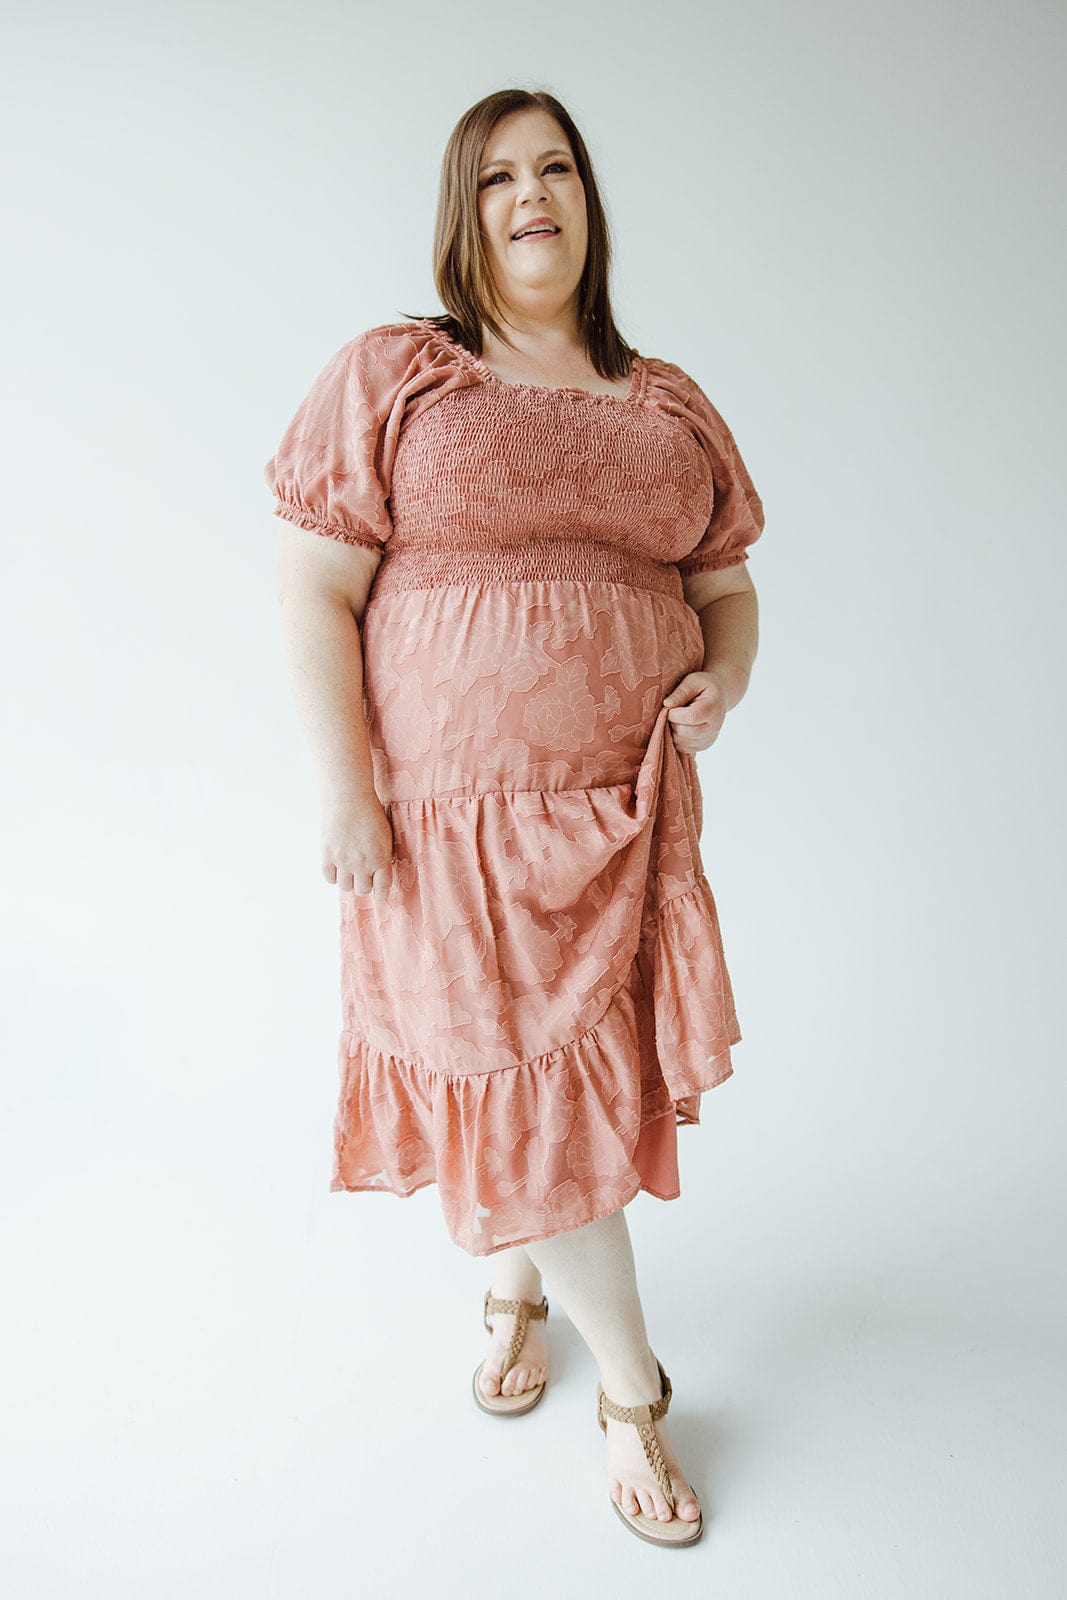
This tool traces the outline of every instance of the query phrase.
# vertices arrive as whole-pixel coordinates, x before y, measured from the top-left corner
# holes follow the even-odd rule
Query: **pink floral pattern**
[[[342,1026],[331,1189],[410,1193],[435,1182],[452,1240],[476,1256],[574,1228],[623,1206],[640,1188],[667,1200],[679,1194],[675,1127],[699,1122],[700,1094],[731,1075],[730,1046],[741,1040],[715,905],[699,852],[703,802],[694,758],[676,750],[662,700],[703,658],[703,632],[682,591],[681,573],[740,562],[763,529],[763,509],[728,428],[693,379],[671,363],[638,357],[627,396],[506,384],[430,323],[372,328],[336,353],[301,404],[265,472],[280,515],[318,533],[383,552],[362,622],[364,701],[377,792],[394,830],[394,891],[385,899],[341,893]]]

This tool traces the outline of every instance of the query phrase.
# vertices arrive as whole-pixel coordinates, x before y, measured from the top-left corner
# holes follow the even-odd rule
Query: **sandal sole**
[[[703,1513],[694,1521],[673,1516],[668,1522],[648,1517],[642,1511],[632,1515],[626,1512],[609,1495],[609,1502],[617,1515],[634,1535],[648,1542],[665,1547],[678,1548],[688,1547],[699,1541],[703,1532]],[[656,1533],[648,1531],[654,1528],[658,1529]],[[667,1532],[676,1528],[679,1532]]]
[[[486,1396],[480,1389],[479,1380],[485,1364],[484,1360],[475,1371],[472,1382],[472,1387],[475,1401],[481,1410],[491,1415],[502,1417],[512,1417],[526,1414],[542,1400],[547,1385],[543,1382],[534,1389],[523,1391],[517,1395]]]

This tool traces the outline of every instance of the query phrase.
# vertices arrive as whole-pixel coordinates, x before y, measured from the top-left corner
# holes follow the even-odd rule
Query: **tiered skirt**
[[[641,1189],[665,1200],[679,1196],[676,1127],[699,1122],[700,1094],[731,1076],[730,1046],[741,1040],[714,899],[701,860],[702,795],[694,757],[676,748],[662,700],[704,658],[703,634],[674,566],[608,545],[546,539],[504,549],[441,552],[386,547],[362,620],[364,703],[377,792],[393,828],[393,889],[385,898],[341,892],[342,1027],[331,1190],[385,1190],[402,1196],[436,1183],[448,1233],[463,1250],[478,1256],[575,1228],[621,1208]]]

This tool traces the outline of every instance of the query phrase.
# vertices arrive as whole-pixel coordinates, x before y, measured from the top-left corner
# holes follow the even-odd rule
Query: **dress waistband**
[[[683,600],[684,590],[678,569],[674,562],[662,562],[629,549],[596,541],[562,538],[525,539],[512,545],[486,545],[459,549],[452,547],[440,550],[388,542],[373,582],[374,594],[451,585],[507,584],[530,581],[558,581],[615,583],[669,594]]]

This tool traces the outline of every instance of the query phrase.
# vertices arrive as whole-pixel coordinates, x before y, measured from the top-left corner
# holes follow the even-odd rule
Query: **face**
[[[585,266],[588,240],[585,193],[566,134],[554,117],[538,108],[508,114],[497,122],[486,141],[478,181],[479,216],[487,258],[501,296],[507,304],[521,308],[550,300],[564,303],[575,293]],[[548,217],[559,232],[537,232],[521,238],[514,236],[540,218]]]

